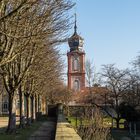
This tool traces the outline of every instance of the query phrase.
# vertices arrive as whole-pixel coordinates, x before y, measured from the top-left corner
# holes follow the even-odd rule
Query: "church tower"
[[[79,91],[85,88],[85,53],[83,49],[83,41],[84,41],[82,37],[77,34],[76,15],[75,17],[75,20],[74,33],[68,40],[68,45],[69,43],[70,50],[67,54],[68,62],[68,87],[69,89],[73,89],[75,91]]]

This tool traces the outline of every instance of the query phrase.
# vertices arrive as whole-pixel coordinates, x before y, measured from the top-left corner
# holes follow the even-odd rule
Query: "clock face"
[[[79,44],[79,42],[78,41],[74,41],[73,44],[73,46],[78,46]]]
[[[73,41],[73,46],[78,46],[79,44],[76,40],[74,43]]]

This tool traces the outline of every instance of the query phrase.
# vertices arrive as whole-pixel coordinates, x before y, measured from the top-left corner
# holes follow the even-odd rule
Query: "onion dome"
[[[76,14],[75,16],[75,20],[74,33],[68,40],[69,48],[70,46],[70,51],[77,51],[75,50],[79,51],[83,51],[83,49],[84,39],[80,36],[77,34],[77,30],[76,19]]]

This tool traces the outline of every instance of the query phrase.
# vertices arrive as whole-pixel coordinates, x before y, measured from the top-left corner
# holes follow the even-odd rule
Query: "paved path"
[[[56,132],[55,140],[81,140],[80,136],[78,135],[74,129],[75,128],[71,128],[73,127],[67,122],[63,116],[63,115],[60,114],[58,117],[57,125]]]
[[[41,127],[30,136],[29,140],[54,140],[56,127],[56,122],[53,120],[49,120],[45,122],[44,122]]]

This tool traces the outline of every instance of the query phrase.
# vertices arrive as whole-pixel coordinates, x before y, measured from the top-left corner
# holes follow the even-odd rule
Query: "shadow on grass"
[[[32,122],[30,126],[26,125],[25,128],[20,129],[18,124],[16,127],[16,129],[15,133],[9,134],[5,133],[6,127],[4,127],[0,128],[0,140],[28,140],[30,136],[31,135],[37,130],[38,130],[41,125],[45,122],[50,121],[56,122],[56,118],[50,117],[45,116],[47,115],[43,115],[37,120],[39,121],[34,121],[33,124]]]
[[[5,133],[6,127],[1,128],[0,131],[0,140],[28,140],[29,136],[35,131],[39,128],[44,121],[37,121],[33,123],[29,126],[24,127],[26,128],[20,129],[18,127],[18,125],[16,131],[17,132],[10,134]]]

